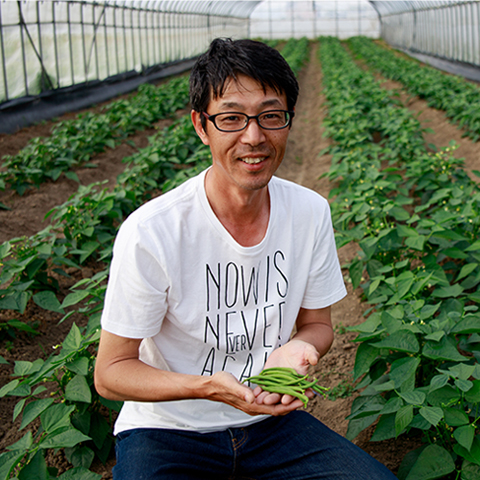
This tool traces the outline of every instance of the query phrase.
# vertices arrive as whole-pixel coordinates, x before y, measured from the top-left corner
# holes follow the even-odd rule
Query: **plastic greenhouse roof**
[[[471,3],[472,0],[440,0],[418,1],[373,1],[369,1],[381,16],[424,10],[429,10],[439,8],[450,5],[454,5],[464,3]]]
[[[215,15],[248,18],[251,13],[262,0],[258,1],[244,0],[245,1],[227,0],[136,0],[132,2],[131,0],[106,0],[106,3],[124,6],[130,8],[138,8],[156,11],[184,13],[191,13],[207,15]]]

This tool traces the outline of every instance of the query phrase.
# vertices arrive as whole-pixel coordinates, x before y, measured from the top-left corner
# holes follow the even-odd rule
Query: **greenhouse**
[[[362,480],[377,468],[382,480],[480,480],[480,9],[480,1],[254,0],[0,0],[0,418],[0,480],[117,480],[126,466],[116,446],[135,431],[139,454],[125,479],[163,463],[147,459],[139,430],[173,432],[180,437],[181,478],[291,478],[289,455],[309,458],[312,463],[290,463],[308,478],[313,463],[319,478],[338,479],[316,455],[325,444],[318,425],[337,433],[338,445],[360,447],[341,454],[341,468]],[[269,425],[288,425],[296,430],[279,444]],[[202,450],[217,435],[228,440],[226,449]],[[248,435],[271,452],[247,454]],[[301,412],[308,412],[308,439],[297,422]],[[332,445],[328,461],[338,453]]]

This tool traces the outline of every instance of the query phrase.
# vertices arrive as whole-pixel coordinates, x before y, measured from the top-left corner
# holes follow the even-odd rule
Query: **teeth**
[[[252,164],[250,165],[261,163],[267,157],[263,157],[259,158],[242,158],[242,161],[248,164]]]

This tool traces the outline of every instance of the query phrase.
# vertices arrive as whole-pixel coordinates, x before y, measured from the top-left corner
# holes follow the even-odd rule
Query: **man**
[[[248,377],[259,373],[264,367],[290,367],[303,374],[327,352],[334,340],[329,308],[346,294],[336,252],[328,203],[316,193],[273,176],[283,159],[298,93],[298,82],[280,53],[261,43],[248,40],[216,40],[197,62],[191,74],[192,122],[199,136],[211,148],[213,165],[199,176],[141,207],[124,222],[117,237],[102,322],[102,333],[96,367],[96,387],[103,397],[126,401],[114,428],[118,439],[114,479],[210,479],[237,478],[274,479],[314,478],[382,480],[395,477],[383,466],[299,408],[303,402],[288,395],[272,394],[242,383]]]

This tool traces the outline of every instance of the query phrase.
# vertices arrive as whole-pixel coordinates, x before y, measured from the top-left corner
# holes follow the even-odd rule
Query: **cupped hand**
[[[310,365],[316,365],[320,357],[319,353],[314,346],[309,343],[302,340],[291,339],[289,342],[273,351],[265,364],[264,368],[280,367],[293,368],[299,375],[306,375]],[[294,402],[300,401],[291,395],[282,395],[265,391],[257,386],[254,391],[256,403],[262,405],[274,405],[279,404],[286,405],[290,405]],[[307,389],[305,393],[309,399],[314,398],[314,393],[312,389]]]
[[[259,403],[253,390],[247,386],[240,383],[232,374],[225,372],[218,372],[209,378],[209,392],[206,398],[215,401],[223,402],[236,408],[252,416],[265,414],[275,416],[284,415],[302,406],[302,401],[292,397],[292,401],[283,403],[279,401],[275,402],[268,401]]]

